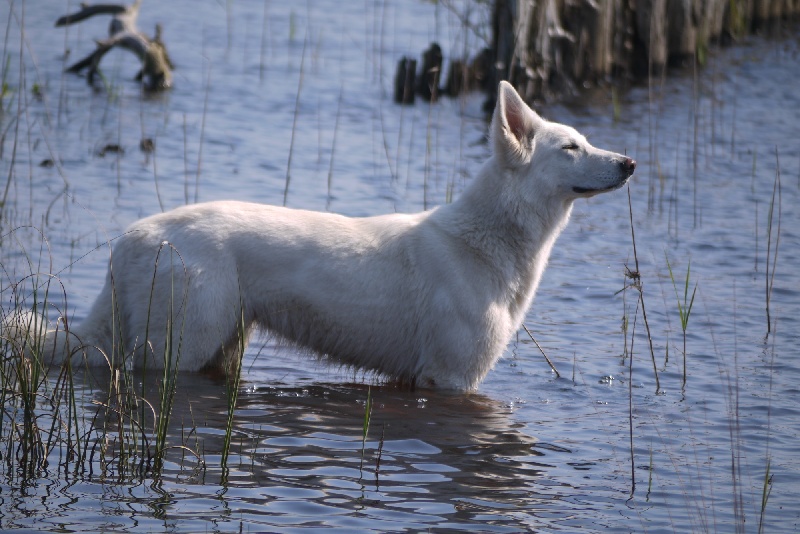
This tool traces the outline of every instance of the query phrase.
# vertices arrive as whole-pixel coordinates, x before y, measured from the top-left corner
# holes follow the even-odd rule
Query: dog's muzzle
[[[629,157],[625,157],[620,163],[620,167],[623,173],[619,182],[604,188],[588,188],[577,186],[572,187],[574,193],[586,196],[593,196],[597,194],[614,190],[619,188],[625,185],[634,172],[636,167],[636,161]]]

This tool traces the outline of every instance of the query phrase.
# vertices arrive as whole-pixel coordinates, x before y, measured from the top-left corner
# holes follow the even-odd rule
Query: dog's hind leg
[[[172,338],[171,347],[180,358],[179,369],[189,371],[205,371],[230,375],[236,371],[249,335],[251,321],[248,317],[245,305],[245,297],[241,294],[234,263],[221,258],[211,262],[207,257],[198,265],[193,265],[190,258],[186,258],[185,277],[174,276],[181,279],[180,303],[175,300],[179,296],[173,295],[173,302],[163,302],[162,307],[170,306],[172,310],[170,325]],[[158,338],[162,344],[167,338],[167,331],[164,327],[168,315],[165,310],[158,314],[162,322],[161,333],[153,332],[148,336],[152,343]],[[159,284],[167,285],[166,279]],[[165,291],[158,291],[162,296]]]
[[[122,344],[118,335],[119,329],[114,327],[118,319],[118,313],[114,306],[113,290],[109,274],[101,291],[92,306],[86,318],[76,325],[59,321],[59,327],[48,330],[45,339],[43,354],[52,364],[60,365],[69,357],[74,365],[85,364],[92,367],[118,365],[121,358],[118,354]]]

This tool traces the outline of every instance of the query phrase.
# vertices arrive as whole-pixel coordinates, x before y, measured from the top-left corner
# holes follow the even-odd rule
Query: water
[[[224,385],[202,377],[181,374],[169,434],[170,449],[161,479],[108,476],[95,456],[82,471],[62,473],[63,448],[51,450],[50,469],[21,483],[11,458],[3,457],[0,490],[0,528],[87,531],[292,531],[322,527],[341,530],[606,531],[757,531],[768,458],[771,485],[763,516],[766,533],[797,530],[800,473],[797,469],[800,288],[798,216],[800,181],[798,38],[796,31],[778,40],[751,39],[713,57],[697,78],[689,71],[620,95],[618,121],[608,91],[583,96],[576,104],[539,107],[544,116],[576,126],[598,146],[631,154],[640,163],[630,189],[638,266],[661,390],[656,385],[644,320],[624,271],[636,269],[625,190],[577,203],[570,225],[558,242],[526,324],[562,374],[557,379],[523,331],[475,394],[395,390],[357,372],[328,367],[268,343],[252,343],[236,414],[230,473],[219,469],[227,407]],[[482,44],[450,11],[428,3],[315,2],[308,8],[277,3],[145,3],[138,25],[149,32],[159,20],[176,67],[174,90],[143,99],[131,79],[138,67],[130,54],[111,52],[102,65],[108,87],[93,93],[82,78],[61,74],[65,46],[72,62],[91,50],[91,39],[105,35],[107,20],[91,21],[64,32],[51,24],[70,7],[30,1],[10,7],[6,53],[11,94],[3,98],[0,175],[9,185],[0,234],[3,308],[10,302],[10,285],[34,270],[57,273],[67,293],[68,317],[82,318],[99,290],[108,257],[107,241],[140,217],[194,201],[234,198],[360,215],[427,209],[459,193],[487,154],[480,95],[402,108],[390,103],[394,64],[402,54],[417,54],[436,38],[448,57]],[[667,258],[682,296],[687,267],[697,291],[686,334],[688,383],[683,388],[683,338]],[[90,379],[77,377],[79,405],[90,422],[104,393]],[[780,238],[774,230],[768,257],[768,219],[777,171],[781,171]],[[775,266],[770,308],[773,332],[767,335],[765,292],[768,258]],[[374,400],[369,433],[361,442],[367,396]],[[138,150],[143,137],[155,141],[154,154]],[[97,154],[109,143],[122,146],[124,153]],[[26,30],[20,69],[20,25]],[[473,21],[486,19],[475,7]]]

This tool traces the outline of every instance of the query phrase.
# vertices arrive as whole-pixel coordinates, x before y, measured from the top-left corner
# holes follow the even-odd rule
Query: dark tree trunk
[[[701,64],[710,45],[739,37],[768,21],[796,18],[800,11],[800,0],[495,0],[492,15],[495,77],[510,81],[527,100],[571,93],[578,87],[611,79],[628,80],[658,73],[669,65],[696,60]]]

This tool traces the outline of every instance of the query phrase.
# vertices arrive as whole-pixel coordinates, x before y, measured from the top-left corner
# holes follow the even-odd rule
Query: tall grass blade
[[[766,467],[762,487],[762,493],[760,507],[758,530],[759,534],[764,533],[764,524],[766,508],[772,489],[773,476],[771,472],[771,458],[767,456]]]
[[[696,282],[689,300],[689,286],[691,262],[688,263],[683,289],[683,294],[682,299],[679,294],[677,285],[671,265],[665,251],[665,257],[671,281],[675,292],[679,315],[683,336],[683,385],[685,386],[687,378],[687,358],[686,335],[690,315],[692,310],[697,288]]]
[[[371,388],[368,388],[368,393],[365,405],[365,410],[362,428],[362,446],[361,450],[360,473],[363,469],[363,463],[365,454],[366,442],[370,426],[373,403],[371,395]]]
[[[560,374],[555,367],[543,349],[536,340],[528,328],[523,324],[522,325],[523,328],[537,347],[538,348],[552,370],[556,375],[557,378],[560,378]]]
[[[656,393],[659,393],[661,389],[653,345],[652,337],[646,313],[643,292],[643,286],[639,269],[639,264],[636,245],[634,224],[633,220],[632,205],[630,189],[630,184],[627,187],[629,210],[629,215],[635,266],[635,271],[628,270],[628,275],[633,281],[631,285],[637,289],[639,293],[639,301],[641,305],[643,319],[647,334],[653,367],[654,375],[656,383]]]
[[[294,144],[297,127],[297,121],[299,113],[300,101],[304,77],[304,67],[308,42],[308,31],[306,31],[303,45],[296,97],[291,136],[287,166],[283,199],[283,206],[287,206],[288,195],[291,179],[291,170]]]
[[[343,84],[340,89],[337,105],[337,109],[335,118],[333,135],[327,180],[327,194],[326,209],[329,209],[332,201],[332,194],[333,174],[336,146],[340,124],[341,110],[343,99]]]
[[[226,381],[227,415],[225,433],[221,458],[221,466],[223,470],[223,480],[227,479],[228,466],[227,466],[232,438],[235,411],[238,400],[239,388],[241,380],[241,373],[244,354],[247,339],[246,338],[247,333],[244,315],[244,305],[240,298],[238,329],[238,342],[237,353],[234,357],[236,358],[232,369],[230,365],[226,365],[226,371],[228,374]]]
[[[210,90],[211,66],[209,63],[207,74],[202,118],[201,123],[200,137],[198,151],[197,167],[196,171],[195,180],[194,203],[197,203],[199,199],[199,184],[202,166],[202,161],[205,132],[206,121],[208,110],[208,103]]]
[[[770,306],[774,283],[777,261],[781,224],[781,190],[780,167],[778,150],[776,146],[776,175],[773,187],[773,191],[768,214],[767,241],[767,247],[765,265],[765,302],[767,325],[767,334],[771,333],[772,326]],[[774,233],[774,247],[773,244],[773,227],[776,226]],[[776,204],[777,197],[777,221],[775,212]]]

